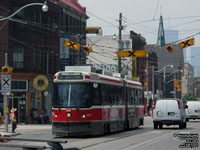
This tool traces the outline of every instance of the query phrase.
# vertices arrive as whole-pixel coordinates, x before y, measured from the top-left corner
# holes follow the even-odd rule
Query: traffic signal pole
[[[122,24],[122,13],[120,13],[119,16],[119,43],[121,43],[122,35],[121,36],[123,27]],[[119,57],[118,60],[118,72],[121,73],[121,57]],[[118,50],[120,51],[122,49],[120,47],[122,46],[120,46]]]
[[[5,123],[5,132],[8,132],[8,123],[9,115],[8,102],[9,98],[8,100],[8,95],[6,94],[4,94],[4,109]],[[8,66],[8,62],[7,53],[5,53],[5,66]]]

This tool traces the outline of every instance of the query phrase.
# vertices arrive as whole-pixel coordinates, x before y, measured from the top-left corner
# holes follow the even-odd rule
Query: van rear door
[[[180,115],[181,107],[177,100],[167,100],[167,119],[170,120],[175,120],[180,119]]]
[[[154,112],[154,119],[161,120],[166,120],[167,115],[166,111],[167,113],[167,101],[165,100],[158,100],[156,103],[155,109]]]

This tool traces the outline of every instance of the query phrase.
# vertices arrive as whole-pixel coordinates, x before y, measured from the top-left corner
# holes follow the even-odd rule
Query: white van
[[[186,115],[185,108],[187,108],[187,105],[184,107],[182,100],[176,99],[171,99],[165,98],[167,99],[161,99],[157,100],[155,106],[154,104],[153,117],[154,129],[155,129],[159,128],[157,127],[162,128],[164,124],[165,125],[169,126],[170,125],[179,125],[179,129],[186,128],[187,124],[186,119]]]
[[[200,119],[200,101],[189,101],[187,102],[188,108],[186,110],[186,116],[188,122],[189,120],[190,119]]]

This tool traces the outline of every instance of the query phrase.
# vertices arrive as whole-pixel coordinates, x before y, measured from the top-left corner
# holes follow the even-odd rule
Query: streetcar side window
[[[139,100],[140,104],[144,104],[142,91],[143,90],[139,90]]]
[[[135,103],[138,104],[139,104],[139,94],[138,96],[139,92],[138,90],[135,90]]]
[[[108,100],[106,91],[106,87],[103,83],[101,86],[101,92],[102,102],[104,105],[108,104]]]
[[[125,102],[124,95],[123,97],[124,92],[123,94],[123,88],[122,87],[118,87],[119,91],[118,92],[119,98],[119,102],[120,104],[124,104]]]
[[[91,90],[92,104],[95,105],[100,105],[101,104],[100,95],[100,85],[97,86],[99,87],[93,87],[93,84],[91,89],[93,90]]]

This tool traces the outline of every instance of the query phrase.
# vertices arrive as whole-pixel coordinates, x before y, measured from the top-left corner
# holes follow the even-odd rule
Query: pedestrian
[[[12,108],[11,111],[10,116],[10,120],[12,124],[12,133],[15,133],[15,130],[17,127],[16,114],[15,113],[17,109],[16,108]]]

